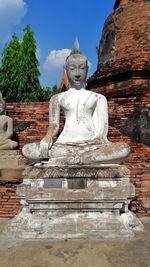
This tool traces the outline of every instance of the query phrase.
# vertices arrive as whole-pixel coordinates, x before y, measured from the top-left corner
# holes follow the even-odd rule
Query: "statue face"
[[[86,80],[88,68],[87,64],[87,60],[85,56],[84,55],[76,54],[69,56],[69,57],[66,63],[66,71],[68,79],[69,84],[69,88],[71,88],[80,89],[85,87]]]

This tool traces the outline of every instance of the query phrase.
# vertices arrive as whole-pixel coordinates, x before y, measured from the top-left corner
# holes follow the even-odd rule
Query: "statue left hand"
[[[47,145],[49,150],[52,146],[53,142],[51,137],[46,138],[48,137],[47,136],[43,138],[40,143],[43,147],[45,146],[46,147]]]

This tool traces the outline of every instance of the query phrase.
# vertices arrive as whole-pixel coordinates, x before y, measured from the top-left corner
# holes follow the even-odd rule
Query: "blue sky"
[[[73,47],[74,40],[76,36],[78,37],[81,51],[87,56],[91,65],[89,72],[89,76],[96,70],[97,62],[96,46],[98,46],[101,36],[102,29],[106,18],[113,10],[115,0],[0,0],[0,55],[5,45],[10,39],[12,34],[16,33],[21,41],[23,34],[23,30],[27,24],[30,24],[33,32],[34,32],[37,46],[37,56],[39,60],[41,76],[40,79],[42,86],[52,86],[55,84],[59,85],[62,71],[62,67],[64,63],[64,59]]]

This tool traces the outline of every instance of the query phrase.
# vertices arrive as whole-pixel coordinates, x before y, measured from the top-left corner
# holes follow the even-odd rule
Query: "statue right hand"
[[[52,147],[53,141],[52,143],[52,138],[51,137],[47,138],[45,137],[40,141],[42,142],[40,142],[43,147],[44,147],[44,146],[48,148],[46,149],[50,149]]]

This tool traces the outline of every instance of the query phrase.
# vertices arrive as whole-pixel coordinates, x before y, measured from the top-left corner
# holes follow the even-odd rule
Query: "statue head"
[[[0,94],[0,115],[1,115],[5,114],[6,108],[6,104],[4,100],[3,99],[1,91]]]
[[[79,49],[79,44],[77,39],[76,38],[74,45],[74,47],[70,54],[67,58],[66,60],[65,67],[69,85],[69,89],[70,88],[80,89],[85,87],[87,75],[88,69],[88,61],[85,55],[83,55]]]

